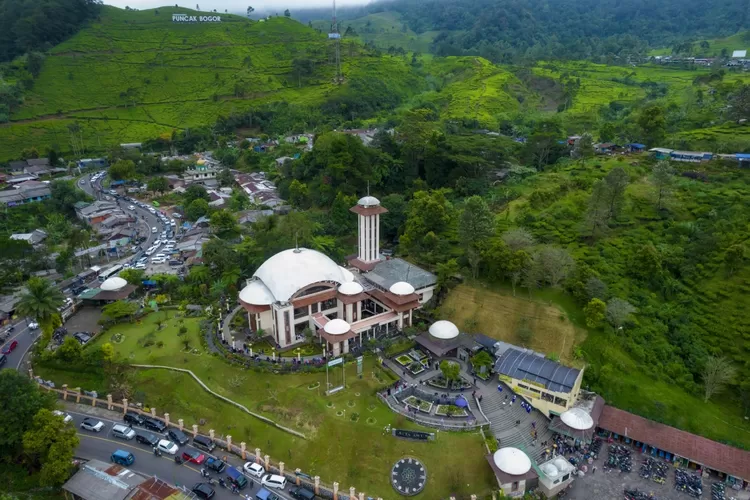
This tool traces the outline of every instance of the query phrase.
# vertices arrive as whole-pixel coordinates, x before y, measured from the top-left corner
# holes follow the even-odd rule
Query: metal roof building
[[[63,489],[77,498],[88,500],[125,500],[146,478],[120,466],[97,460],[90,460],[82,466],[75,475],[63,485]]]
[[[542,385],[548,390],[563,393],[568,393],[572,391],[581,372],[577,369],[566,367],[556,362],[547,359],[542,355],[533,351],[510,348],[503,353],[497,360],[495,364],[495,372],[519,380],[525,380]]]

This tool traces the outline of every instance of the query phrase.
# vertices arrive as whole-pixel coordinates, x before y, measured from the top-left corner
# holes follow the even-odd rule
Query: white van
[[[287,481],[285,477],[278,475],[268,474],[262,478],[261,482],[262,486],[278,489],[285,489]]]

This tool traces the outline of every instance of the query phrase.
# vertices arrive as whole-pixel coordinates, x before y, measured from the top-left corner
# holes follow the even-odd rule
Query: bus
[[[122,265],[116,265],[106,270],[101,272],[98,277],[99,282],[102,283],[111,277],[122,271],[123,267]]]

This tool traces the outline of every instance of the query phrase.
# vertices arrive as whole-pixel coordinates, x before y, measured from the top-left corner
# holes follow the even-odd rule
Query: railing
[[[380,393],[378,393],[378,398],[388,406],[393,411],[405,417],[414,422],[427,427],[435,428],[450,431],[455,431],[459,432],[466,431],[472,431],[488,425],[486,423],[472,422],[466,421],[459,423],[453,423],[445,422],[441,417],[441,421],[423,419],[414,414],[410,413],[404,409],[400,408],[389,401],[388,397],[384,396]]]

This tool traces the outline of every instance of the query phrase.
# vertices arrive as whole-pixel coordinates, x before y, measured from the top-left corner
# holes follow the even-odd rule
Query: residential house
[[[636,143],[632,143],[626,145],[627,150],[632,153],[639,153],[644,151],[646,146],[644,144]]]
[[[32,233],[20,233],[12,234],[10,237],[12,240],[25,241],[33,246],[40,244],[43,240],[47,238],[47,233],[43,230],[39,229],[35,229]]]
[[[275,191],[262,191],[258,193],[255,197],[255,202],[259,204],[274,208],[285,204],[285,200],[281,199]]]
[[[700,162],[709,161],[713,158],[713,153],[707,152],[678,151],[677,151],[672,151],[670,154],[670,159],[674,161],[685,162],[692,162],[696,163]]]
[[[655,159],[660,160],[670,159],[670,155],[674,150],[666,148],[653,148],[648,151],[652,153]]]
[[[261,219],[261,218],[270,216],[274,214],[273,210],[265,209],[267,210],[248,210],[240,212],[236,214],[238,222],[241,224],[249,224],[254,223]]]
[[[620,147],[611,143],[598,143],[594,145],[595,153],[600,154],[609,154],[613,152]]]
[[[208,179],[215,179],[219,171],[219,169],[215,167],[202,164],[196,164],[195,166],[186,170],[183,176],[186,184],[194,183],[205,184]]]
[[[16,189],[9,189],[0,191],[0,205],[4,205],[8,207],[29,203],[41,201],[47,199],[51,196],[51,191],[48,185],[45,184],[37,187],[24,187]]]
[[[286,162],[290,160],[290,162],[294,160],[294,158],[287,156],[283,156],[281,157],[280,157],[275,160],[277,167],[283,167]]]
[[[32,174],[21,173],[19,174],[10,176],[6,179],[6,183],[10,185],[15,185],[32,180],[37,180],[39,176]]]
[[[76,207],[76,211],[77,217],[93,226],[97,225],[115,213],[122,213],[122,212],[117,204],[113,202],[99,200],[87,205],[84,207]]]

